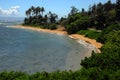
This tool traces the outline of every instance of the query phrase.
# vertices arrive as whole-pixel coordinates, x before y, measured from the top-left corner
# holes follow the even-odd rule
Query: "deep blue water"
[[[31,73],[42,71],[49,71],[47,72],[58,70],[65,70],[66,68],[66,61],[68,57],[68,55],[73,54],[78,54],[78,52],[81,56],[80,60],[84,57],[84,53],[85,53],[87,49],[84,48],[83,45],[81,45],[74,40],[66,36],[60,35],[51,34],[40,32],[29,30],[20,29],[8,27],[5,26],[9,26],[9,24],[5,24],[0,26],[0,72],[3,71],[7,70],[8,71],[14,70],[15,71],[22,71],[26,72]],[[15,25],[12,23],[11,23],[11,24]],[[78,63],[77,65],[79,65]],[[71,64],[72,66],[72,63]]]

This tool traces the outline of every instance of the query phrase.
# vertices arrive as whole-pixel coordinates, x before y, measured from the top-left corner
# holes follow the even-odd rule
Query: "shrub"
[[[50,29],[52,30],[57,29],[57,25],[55,24],[50,24],[49,26],[49,30]]]
[[[94,39],[98,39],[101,33],[102,32],[99,32],[91,30],[81,30],[76,33],[84,35],[87,37]]]

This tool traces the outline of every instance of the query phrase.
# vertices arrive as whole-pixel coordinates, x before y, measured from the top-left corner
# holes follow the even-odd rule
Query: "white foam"
[[[74,37],[70,36],[69,37],[73,39],[74,39]]]
[[[4,23],[0,23],[0,25],[4,25]]]
[[[86,42],[83,40],[78,40],[77,42],[81,44],[85,47],[86,47],[91,50],[92,50],[97,53],[97,50],[95,46],[91,44]]]
[[[65,36],[62,34],[56,33],[56,35],[61,36]]]
[[[13,27],[11,26],[4,26],[7,27]]]

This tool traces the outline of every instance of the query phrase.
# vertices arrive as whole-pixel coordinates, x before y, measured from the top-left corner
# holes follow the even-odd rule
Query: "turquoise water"
[[[7,27],[2,25],[1,27],[0,25],[0,72],[7,70],[8,71],[14,70],[15,71],[22,71],[30,73],[45,71],[52,72],[50,71],[61,70],[66,70],[66,61],[68,57],[68,55],[73,54],[77,54],[81,55],[79,61],[84,58],[84,53],[85,53],[87,49],[82,45],[81,45],[74,40],[66,36],[60,35],[51,34],[47,33],[40,32],[29,30],[19,29]],[[71,63],[70,63],[71,65],[73,64]],[[79,65],[81,64],[76,64]]]

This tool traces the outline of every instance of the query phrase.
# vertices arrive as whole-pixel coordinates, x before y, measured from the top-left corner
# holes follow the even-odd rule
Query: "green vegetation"
[[[85,30],[89,28],[93,28],[99,30],[103,30],[109,26],[113,24],[115,24],[119,23],[120,19],[120,4],[119,0],[117,0],[117,3],[111,3],[111,1],[109,0],[109,1],[103,4],[101,3],[95,4],[92,6],[90,6],[88,11],[85,11],[83,7],[82,11],[80,11],[76,8],[75,7],[71,7],[71,11],[68,16],[69,17],[65,18],[62,17],[60,21],[60,24],[64,25],[68,33],[71,34],[76,33],[81,30]]]
[[[120,30],[120,26],[117,24],[113,24],[109,26],[105,29],[104,29],[97,40],[98,41],[104,43],[106,42],[107,36],[110,32],[116,31]]]
[[[41,28],[54,30],[55,29],[57,29],[57,24],[53,23],[52,24],[48,24],[41,27]]]
[[[120,0],[117,0],[117,3],[111,3],[111,1],[109,0],[108,2],[104,4],[100,3],[96,5],[96,4],[89,8],[89,10],[87,13],[83,8],[81,13],[74,7],[72,7],[72,9],[67,19],[62,17],[59,23],[65,26],[65,27],[69,34],[74,33],[82,34],[88,37],[95,39],[100,42],[104,43],[104,44],[101,49],[101,53],[99,54],[97,54],[93,52],[92,53],[91,57],[85,57],[85,59],[81,61],[82,68],[79,70],[74,72],[70,71],[59,71],[48,73],[47,72],[37,73],[30,75],[26,73],[20,72],[4,72],[0,73],[0,80],[120,80]],[[44,19],[43,15],[43,11],[42,10],[42,14],[31,12],[31,14],[27,14],[28,16],[29,17],[25,19],[25,24],[29,25],[45,25],[44,28],[56,29],[54,28],[56,28],[54,22],[55,24],[55,18],[49,18],[51,24],[50,27],[46,26],[46,24],[49,25],[47,21],[47,19],[44,23],[41,19]],[[99,29],[102,31],[100,32],[88,30],[86,30],[89,28]],[[42,15],[42,18],[39,18],[37,14]],[[33,13],[34,17],[30,15]],[[37,24],[37,21],[41,21],[39,22]],[[36,17],[37,15],[37,19]]]
[[[102,32],[99,32],[91,30],[81,30],[76,33],[84,35],[87,37],[94,39],[96,39],[96,40],[100,37],[101,33]]]
[[[95,80],[96,80],[97,77],[97,79],[98,80],[119,80],[120,78],[120,43],[119,45],[120,41],[120,29],[112,32],[109,32],[106,37],[106,41],[102,48],[101,49],[102,53],[101,54],[97,54],[93,52],[91,57],[87,58],[86,57],[83,61],[82,59],[81,65],[87,70],[93,70],[93,72],[96,72],[97,70],[97,75],[95,75],[92,77],[96,79]],[[120,26],[116,26],[116,27],[120,27]],[[102,79],[100,77],[104,77]],[[98,74],[99,76],[97,76]],[[93,80],[95,79],[91,79]],[[92,73],[91,74],[92,76]],[[99,77],[99,79],[98,78]]]
[[[73,34],[71,33],[76,33],[78,31],[83,29],[87,29],[88,25],[90,22],[89,21],[89,17],[88,16],[84,16],[80,14],[77,13],[77,14],[74,15],[74,14],[68,17],[68,22],[66,23],[68,23],[65,28],[67,28],[65,29],[69,32],[67,33]]]
[[[0,75],[0,80],[80,80],[81,79],[79,75],[80,73],[80,71],[73,72],[71,71],[67,71],[59,72],[61,71],[57,71],[50,73],[44,72],[40,73],[38,72],[34,74],[30,75],[26,73],[18,72],[2,72]]]
[[[58,17],[54,12],[53,14],[50,10],[48,14],[43,15],[43,14],[45,11],[44,7],[38,7],[40,6],[37,7],[31,6],[31,8],[29,8],[26,12],[26,16],[27,16],[24,20],[23,26],[24,25],[28,25],[36,27],[40,26],[39,27],[41,26],[41,28],[54,29],[58,28],[57,27],[57,25],[55,25],[56,21],[56,20]]]

